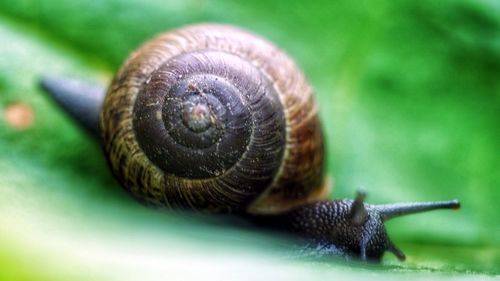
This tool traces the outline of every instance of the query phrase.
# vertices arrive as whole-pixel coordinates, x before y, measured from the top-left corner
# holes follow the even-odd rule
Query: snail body
[[[295,233],[319,245],[332,246],[332,253],[377,260],[388,250],[403,260],[404,256],[388,238],[383,222],[395,216],[441,208],[458,208],[458,201],[372,205],[364,203],[364,194],[359,192],[355,200],[327,200],[328,188],[324,175],[324,151],[323,136],[312,89],[299,69],[287,55],[265,39],[235,27],[215,24],[202,24],[182,28],[162,34],[145,44],[131,55],[117,73],[104,98],[102,90],[81,86],[71,86],[62,79],[44,79],[41,84],[64,108],[92,132],[100,135],[107,158],[114,175],[130,194],[145,204],[163,208],[178,208],[217,213],[232,213],[246,217],[259,224],[278,228]],[[101,108],[100,117],[96,116],[96,108]]]

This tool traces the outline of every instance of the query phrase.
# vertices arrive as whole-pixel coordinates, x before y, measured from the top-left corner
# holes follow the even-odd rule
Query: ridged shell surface
[[[236,27],[214,24],[202,24],[185,27],[161,34],[130,55],[115,77],[107,93],[101,115],[101,126],[105,150],[114,174],[123,186],[137,199],[149,205],[170,208],[185,208],[213,212],[233,212],[276,213],[304,203],[324,198],[326,191],[323,176],[324,155],[322,134],[312,90],[301,72],[289,57],[268,41]]]

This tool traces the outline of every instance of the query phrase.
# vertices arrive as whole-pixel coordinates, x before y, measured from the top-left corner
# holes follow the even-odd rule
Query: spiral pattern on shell
[[[113,172],[127,190],[139,200],[151,205],[223,212],[278,212],[303,203],[324,197],[326,193],[323,181],[323,140],[312,91],[302,74],[290,58],[266,40],[242,30],[227,25],[206,24],[190,26],[165,33],[147,43],[129,57],[116,76],[108,91],[101,114],[101,125],[105,149]]]

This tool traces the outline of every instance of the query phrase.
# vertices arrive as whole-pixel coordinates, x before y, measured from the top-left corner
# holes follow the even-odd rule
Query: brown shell
[[[231,26],[215,24],[202,24],[185,27],[162,34],[147,43],[129,57],[115,77],[108,91],[101,114],[101,126],[105,150],[114,174],[125,188],[135,197],[146,204],[163,207],[180,207],[219,212],[277,213],[307,202],[323,199],[327,193],[323,170],[324,158],[322,133],[312,89],[301,72],[290,58],[271,43],[251,33]],[[171,70],[160,70],[170,66],[170,61],[186,54],[195,54],[199,52],[207,52],[224,55],[228,54],[245,61],[243,67],[253,68],[261,73],[257,83],[269,87],[264,92],[276,93],[280,104],[273,107],[284,111],[282,115],[285,123],[283,131],[283,143],[285,147],[274,157],[279,160],[273,169],[270,180],[265,181],[267,186],[247,187],[243,182],[231,187],[226,181],[221,185],[219,180],[223,175],[193,179],[163,170],[145,154],[144,146],[138,144],[138,138],[136,134],[137,124],[149,124],[144,118],[148,117],[154,122],[161,118],[160,114],[145,114],[138,123],[134,108],[138,104],[149,105],[139,101],[138,95],[159,89],[166,83],[149,90],[145,90],[153,79],[169,74]],[[207,63],[215,63],[213,59]],[[140,137],[147,141],[148,137]],[[263,132],[269,134],[274,132]]]

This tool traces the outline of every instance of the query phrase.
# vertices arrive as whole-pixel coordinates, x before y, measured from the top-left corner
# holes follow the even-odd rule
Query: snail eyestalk
[[[386,232],[384,225],[384,222],[390,219],[406,215],[441,209],[460,209],[460,204],[458,200],[450,200],[449,201],[417,202],[398,203],[378,205],[372,205],[368,208],[366,221],[364,222],[370,230],[369,221],[373,219],[375,220],[375,225],[379,225],[382,229],[379,229],[380,233],[370,231],[366,234],[362,233],[362,237],[360,247],[360,255],[363,260],[367,260],[367,240],[374,239],[377,235],[381,240],[385,240],[385,249],[380,253],[378,253],[380,259],[384,251],[388,251],[394,254],[400,261],[404,261],[406,258],[405,254],[393,243]],[[360,208],[356,206],[356,204],[360,197],[364,198],[365,194],[358,191],[356,199],[352,202],[351,213]],[[370,217],[370,213],[379,218]],[[357,223],[354,220],[353,223]]]
[[[376,205],[374,206],[377,210],[382,220],[386,221],[393,218],[407,215],[441,209],[460,209],[460,204],[458,200],[450,200],[448,201],[420,202],[395,203],[393,204]]]
[[[356,225],[362,225],[365,223],[369,216],[364,204],[364,200],[366,196],[366,192],[362,191],[357,191],[355,200],[353,202],[351,206],[350,216],[351,218],[352,223]]]

